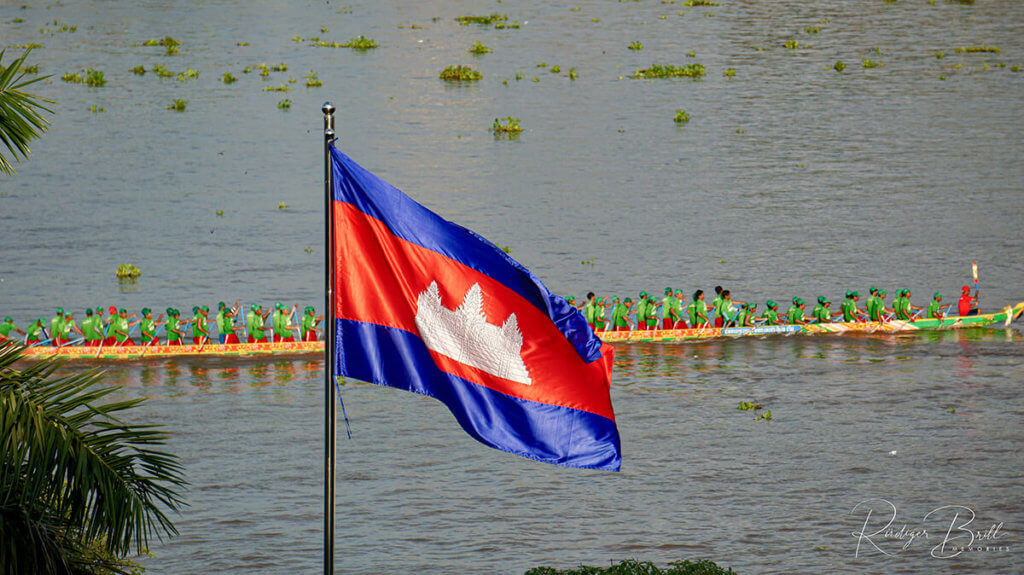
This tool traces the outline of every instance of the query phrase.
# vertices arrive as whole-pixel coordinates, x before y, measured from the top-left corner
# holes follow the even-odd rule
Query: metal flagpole
[[[324,485],[324,575],[334,575],[335,534],[336,404],[335,382],[333,373],[335,328],[333,292],[334,267],[332,259],[334,255],[334,224],[332,163],[330,156],[330,145],[335,141],[334,120],[334,113],[336,109],[330,102],[325,102],[322,107],[324,118],[324,163],[325,205],[325,320],[324,328],[325,362],[325,460]]]

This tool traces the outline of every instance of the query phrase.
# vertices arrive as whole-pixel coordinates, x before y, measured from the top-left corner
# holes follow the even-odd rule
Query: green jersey
[[[695,327],[699,321],[702,323],[707,319],[707,310],[705,302],[702,300],[693,300],[687,307],[690,320],[690,326]]]
[[[203,337],[203,332],[206,328],[207,325],[206,318],[200,313],[193,318],[192,334],[194,338],[198,338]]]
[[[302,319],[300,329],[300,337],[305,340],[309,332],[313,331],[315,320],[315,316],[307,313],[302,316]]]
[[[129,327],[128,326],[129,322],[128,318],[123,318],[117,317],[111,328],[111,329],[115,334],[116,342],[122,343],[128,340]]]
[[[181,338],[180,334],[178,333],[180,322],[178,317],[173,316],[169,316],[166,323],[167,329],[167,338],[168,342],[175,341],[179,341]]]
[[[42,330],[42,325],[38,322],[33,322],[26,330],[26,335],[28,340],[36,340],[40,339],[40,335]]]
[[[716,317],[720,317],[723,318],[723,324],[734,319],[736,314],[736,309],[731,300],[721,299],[716,310]]]
[[[659,323],[659,316],[657,306],[652,303],[648,305],[646,312],[646,324],[651,327],[657,326]],[[639,322],[639,316],[638,314],[638,324]]]
[[[798,306],[794,304],[789,307],[786,313],[787,317],[787,322],[791,324],[796,324],[804,319],[804,313],[802,309]]]
[[[735,316],[735,322],[737,327],[741,327],[745,326],[746,318],[748,314],[747,310],[744,308],[740,308]]]
[[[675,304],[678,300],[672,296],[669,295],[662,298],[661,302],[662,306],[660,317],[663,319],[672,317],[672,311],[675,307]]]
[[[711,308],[714,312],[714,317],[721,317],[719,312],[721,303],[722,303],[723,299],[720,295],[716,295],[713,299],[711,303]]]
[[[940,318],[939,313],[938,313],[941,306],[941,302],[937,300],[933,299],[929,304],[928,308],[926,313],[928,318]]]
[[[646,320],[648,307],[653,307],[653,302],[649,302],[646,298],[641,298],[636,305],[634,309],[635,309],[637,320],[639,324],[645,323]]]
[[[624,327],[628,328],[629,326],[626,316],[628,311],[624,304],[620,303],[615,305],[612,315],[612,324],[614,328]]]
[[[283,311],[279,314],[278,323],[275,330],[275,334],[280,338],[292,337],[293,333],[291,329],[288,329],[289,315]]]
[[[895,299],[893,303],[893,309],[896,318],[903,320],[908,319],[907,311],[909,302],[909,299],[903,296],[900,296]]]
[[[10,332],[13,330],[17,330],[17,328],[13,322],[2,322],[0,325],[0,336],[9,337]]]
[[[679,321],[683,319],[686,314],[686,307],[683,301],[679,298],[674,298],[672,302],[671,314],[674,321]]]
[[[51,337],[59,337],[63,332],[63,325],[64,321],[63,317],[58,315],[50,320],[50,333],[49,331]]]
[[[144,318],[141,320],[140,329],[141,335],[144,341],[151,341],[155,334],[155,322],[150,318]]]
[[[62,324],[61,339],[69,339],[70,334],[72,330],[78,327],[76,322],[72,319],[73,320],[65,320]]]
[[[843,314],[843,320],[846,322],[856,321],[856,302],[851,298],[845,298],[841,304],[841,310]]]
[[[770,326],[779,325],[778,315],[777,311],[771,309],[767,309],[762,316],[765,320],[765,324]]]
[[[249,324],[249,337],[250,341],[262,341],[266,339],[266,337],[263,329],[264,323],[263,317],[259,314],[253,313],[251,322]]]
[[[82,334],[85,341],[90,342],[95,340],[95,333],[92,326],[95,318],[94,316],[88,316],[82,321],[81,326]]]
[[[230,332],[225,329],[225,320],[226,318],[225,309],[220,309],[215,317],[215,324],[217,328],[219,335],[225,335]]]
[[[829,322],[831,315],[830,309],[823,305],[819,305],[814,308],[812,316],[820,322]]]

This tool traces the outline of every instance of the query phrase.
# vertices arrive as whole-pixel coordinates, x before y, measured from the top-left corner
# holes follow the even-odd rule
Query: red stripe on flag
[[[442,305],[451,311],[460,305],[470,287],[477,283],[483,291],[483,312],[488,323],[499,326],[514,312],[523,337],[522,358],[532,382],[528,385],[495,376],[483,370],[449,359],[437,364],[443,371],[508,395],[532,401],[583,410],[614,420],[608,389],[611,371],[611,346],[603,346],[601,360],[586,364],[546,314],[509,288],[486,275],[417,244],[394,236],[382,222],[343,202],[336,202],[335,313],[337,318],[376,324],[420,334],[415,322],[418,297],[435,281],[438,285]]]

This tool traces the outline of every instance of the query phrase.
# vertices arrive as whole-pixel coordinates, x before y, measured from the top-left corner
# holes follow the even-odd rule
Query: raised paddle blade
[[[975,282],[977,282],[978,278],[978,271],[977,262],[972,262],[972,271]]]

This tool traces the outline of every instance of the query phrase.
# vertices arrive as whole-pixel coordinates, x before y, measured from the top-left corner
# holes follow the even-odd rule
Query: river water
[[[1024,4],[1017,2],[739,2],[701,7],[655,2],[184,2],[180,1],[0,3],[0,46],[42,43],[29,58],[51,77],[35,89],[57,103],[52,126],[14,178],[0,178],[0,312],[23,324],[60,306],[179,307],[237,300],[320,304],[322,279],[321,102],[336,103],[341,149],[433,210],[503,245],[558,292],[617,294],[726,285],[742,300],[838,297],[847,289],[909,287],[921,306],[935,289],[953,298],[978,260],[984,309],[1024,300],[1021,225],[1024,209],[1024,71]],[[960,333],[862,337],[790,337],[618,348],[612,394],[625,451],[622,473],[596,473],[545,466],[487,449],[466,437],[440,403],[353,381],[342,388],[354,439],[339,441],[339,567],[346,572],[518,572],[540,563],[564,567],[636,557],[658,561],[705,557],[745,572],[1015,572],[1023,543],[1024,346],[1017,330],[974,330]],[[320,542],[321,362],[162,361],[108,368],[126,395],[150,397],[139,420],[167,424],[192,483],[175,540],[153,545],[149,573],[312,571],[318,567]],[[638,66],[704,64],[705,79],[629,79]],[[953,504],[972,509],[974,536],[990,547],[947,558],[965,520]],[[345,41],[361,33],[381,44],[368,52],[312,47],[292,37]],[[447,85],[436,76],[448,64],[471,64],[484,74],[476,84]],[[458,25],[455,16],[506,12],[519,30]],[[488,130],[495,117],[518,116],[525,131],[512,141],[495,139]],[[86,68],[103,70],[107,83],[99,89],[60,81],[61,75]],[[890,537],[855,538],[851,532],[882,529],[888,501],[898,510]],[[137,43],[170,35],[182,43],[177,56]],[[122,262],[141,268],[139,282],[119,285],[113,273]],[[152,65],[200,72],[196,79],[159,78]],[[772,411],[770,422],[735,407],[753,399]],[[478,40],[494,50],[480,57],[466,52]],[[308,71],[315,70],[324,87],[305,88]],[[956,48],[988,45],[1000,52],[956,52]],[[288,65],[260,78],[259,63]],[[184,113],[164,109],[178,97],[188,102]],[[691,114],[684,126],[672,122],[678,108]]]

